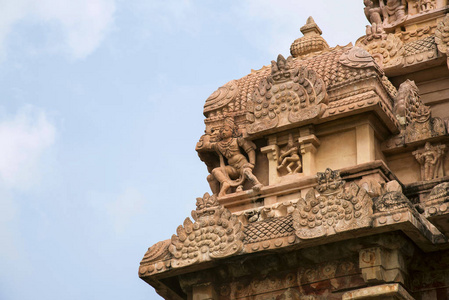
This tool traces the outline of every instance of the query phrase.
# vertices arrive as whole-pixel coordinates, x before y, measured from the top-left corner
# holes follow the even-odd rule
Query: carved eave
[[[218,204],[216,198],[206,195],[202,198],[198,198],[197,210],[191,213],[196,223],[186,220],[171,240],[163,241],[149,248],[139,268],[139,276],[154,287],[159,294],[169,299],[185,299],[180,277],[185,274],[203,273],[221,266],[239,264],[249,254],[266,255],[316,247],[327,244],[334,243],[400,231],[424,251],[435,251],[447,244],[447,238],[417,211],[401,190],[400,185],[382,162],[358,166],[339,172],[328,169],[323,173],[318,173],[316,185],[307,192],[306,196],[295,202],[281,203],[272,207],[261,220],[254,219],[255,214],[241,214],[237,217]],[[444,203],[449,196],[447,183],[429,196],[429,207],[439,206],[439,214],[447,214],[449,209]],[[367,186],[363,179],[368,170],[379,170],[387,181],[386,190],[375,190]],[[213,234],[226,237],[218,240],[224,246],[218,246],[218,252],[214,252]],[[426,215],[435,217],[434,209],[426,208]],[[339,174],[343,174],[350,180],[345,185]],[[241,218],[246,218],[246,226],[241,222]],[[259,213],[270,208],[265,206]],[[223,235],[219,233],[224,228]]]

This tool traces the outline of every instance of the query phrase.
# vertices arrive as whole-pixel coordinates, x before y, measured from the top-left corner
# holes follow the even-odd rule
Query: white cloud
[[[59,30],[63,36],[61,39],[61,45],[57,45],[63,48],[76,59],[83,58],[92,53],[100,44],[113,23],[113,15],[115,11],[115,4],[114,0],[60,0],[56,1],[52,0],[0,0],[0,58],[5,58],[7,38],[13,34],[14,26],[21,21],[28,21],[46,25],[53,29]]]
[[[17,114],[11,117],[5,117],[0,118],[0,182],[3,187],[9,189],[25,189],[38,183],[39,181],[39,161],[44,152],[54,143],[55,137],[55,127],[48,120],[45,112],[32,106],[26,106],[20,110]]]
[[[131,221],[135,216],[144,212],[145,197],[136,189],[127,187],[121,194],[120,193],[112,203],[107,204],[107,211],[109,215],[112,219],[114,228],[117,233],[121,233],[125,232],[128,226]]]
[[[32,106],[25,106],[16,114],[10,117],[4,113],[0,115],[0,240],[4,246],[0,248],[0,257],[6,257],[13,260],[18,259],[20,255],[17,245],[18,241],[18,236],[16,231],[19,206],[14,200],[14,191],[23,191],[39,183],[41,175],[41,166],[40,161],[43,154],[53,145],[55,138],[55,127],[48,120],[45,112]]]

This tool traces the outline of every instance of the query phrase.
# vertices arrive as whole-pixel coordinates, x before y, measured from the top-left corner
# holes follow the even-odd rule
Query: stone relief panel
[[[446,148],[446,145],[438,145],[432,146],[428,141],[423,148],[418,150],[417,150],[412,153],[415,157],[419,163],[421,167],[421,180],[425,181],[434,179],[439,178],[444,176],[443,161],[444,156]]]
[[[246,180],[250,181],[253,186],[253,190],[257,192],[261,189],[262,185],[257,178],[252,172],[255,166],[256,161],[255,144],[241,137],[232,118],[226,118],[217,135],[211,134],[206,134],[202,136],[196,146],[196,149],[208,166],[211,173],[207,179],[213,194],[219,197],[225,196],[232,187],[237,191],[243,191],[243,184]],[[203,155],[208,152],[214,152],[218,157],[219,163],[214,162],[214,157],[209,157]]]
[[[249,123],[247,126],[247,133],[252,134],[283,126],[318,117],[323,113],[327,102],[327,95],[325,83],[316,72],[303,66],[299,68],[294,66],[292,57],[291,56],[286,59],[281,55],[279,55],[277,61],[272,61],[271,69],[271,73],[267,78],[262,80],[248,101],[247,110],[248,108],[247,119]]]
[[[242,250],[244,237],[242,224],[229,210],[219,205],[216,196],[211,196],[207,193],[201,198],[197,198],[197,209],[192,212],[193,223],[188,217],[182,225],[177,228],[177,234],[172,236],[169,250],[173,257],[170,265],[174,268],[181,267],[204,261],[225,257],[238,253]]]
[[[310,239],[325,236],[332,235],[342,231],[370,226],[372,213],[372,200],[365,189],[361,189],[357,184],[353,183],[347,188],[338,171],[333,171],[329,168],[323,173],[317,173],[318,181],[318,186],[307,193],[305,200],[298,201],[298,209],[293,212],[293,225],[296,231],[296,235],[301,239]]]

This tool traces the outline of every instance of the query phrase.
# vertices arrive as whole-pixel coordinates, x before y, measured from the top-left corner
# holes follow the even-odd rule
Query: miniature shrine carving
[[[299,154],[299,145],[295,145],[292,135],[290,133],[289,138],[287,145],[283,147],[280,151],[280,155],[278,159],[279,164],[277,168],[279,172],[286,168],[288,174],[292,174],[300,172],[302,166],[301,161]]]
[[[211,151],[217,153],[219,157],[220,165],[212,170],[208,178],[209,183],[213,194],[219,197],[225,196],[232,186],[238,191],[242,190],[244,181],[249,180],[253,185],[253,191],[259,191],[262,186],[252,171],[255,165],[256,156],[255,151],[256,147],[253,143],[238,136],[235,124],[232,118],[226,118],[223,125],[219,130],[218,141],[216,136],[212,137],[208,134],[203,135],[196,147],[197,152]],[[241,147],[248,156],[249,161],[240,149]]]
[[[169,250],[173,257],[171,263],[173,268],[181,267],[203,261],[229,256],[237,253],[242,250],[244,234],[243,235],[242,225],[235,215],[232,215],[230,211],[218,204],[216,196],[207,193],[201,198],[197,198],[197,209],[191,213],[194,223],[187,217],[183,224],[177,228],[177,234],[172,236]]]
[[[318,186],[307,193],[305,200],[301,199],[298,203],[298,209],[293,212],[294,227],[296,231],[296,235],[302,239],[308,239],[335,234],[335,233],[360,227],[369,226],[371,221],[370,217],[373,213],[372,208],[373,203],[366,190],[353,183],[347,189],[345,186],[345,181],[342,180],[338,171],[333,171],[328,168],[322,173],[317,173],[318,182]]]
[[[250,99],[247,107],[248,111],[247,118],[249,122],[247,128],[247,132],[251,134],[308,120],[318,117],[323,113],[326,107],[327,99],[326,87],[324,82],[315,71],[304,67],[297,68],[293,64],[293,57],[289,56],[286,60],[282,55],[278,55],[277,61],[272,61],[271,68],[271,74],[267,78],[262,80]]]
[[[444,153],[445,155],[446,145],[439,145],[433,146],[427,141],[423,149],[417,150],[413,152],[413,154],[421,166],[421,178],[423,181],[430,180],[444,176],[443,161]]]

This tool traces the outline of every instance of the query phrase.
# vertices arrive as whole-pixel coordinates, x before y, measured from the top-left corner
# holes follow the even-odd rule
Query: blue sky
[[[239,78],[270,63],[280,53],[287,57],[292,42],[302,35],[299,30],[309,15],[313,16],[330,46],[345,45],[364,34],[366,21],[361,0],[330,1],[246,0],[237,1],[141,0],[0,0],[0,300],[39,299],[160,299],[152,288],[138,278],[138,265],[147,248],[160,240],[169,238],[195,207],[195,199],[208,191],[206,166],[198,159],[194,147],[204,130],[203,103],[213,91],[230,80]]]

